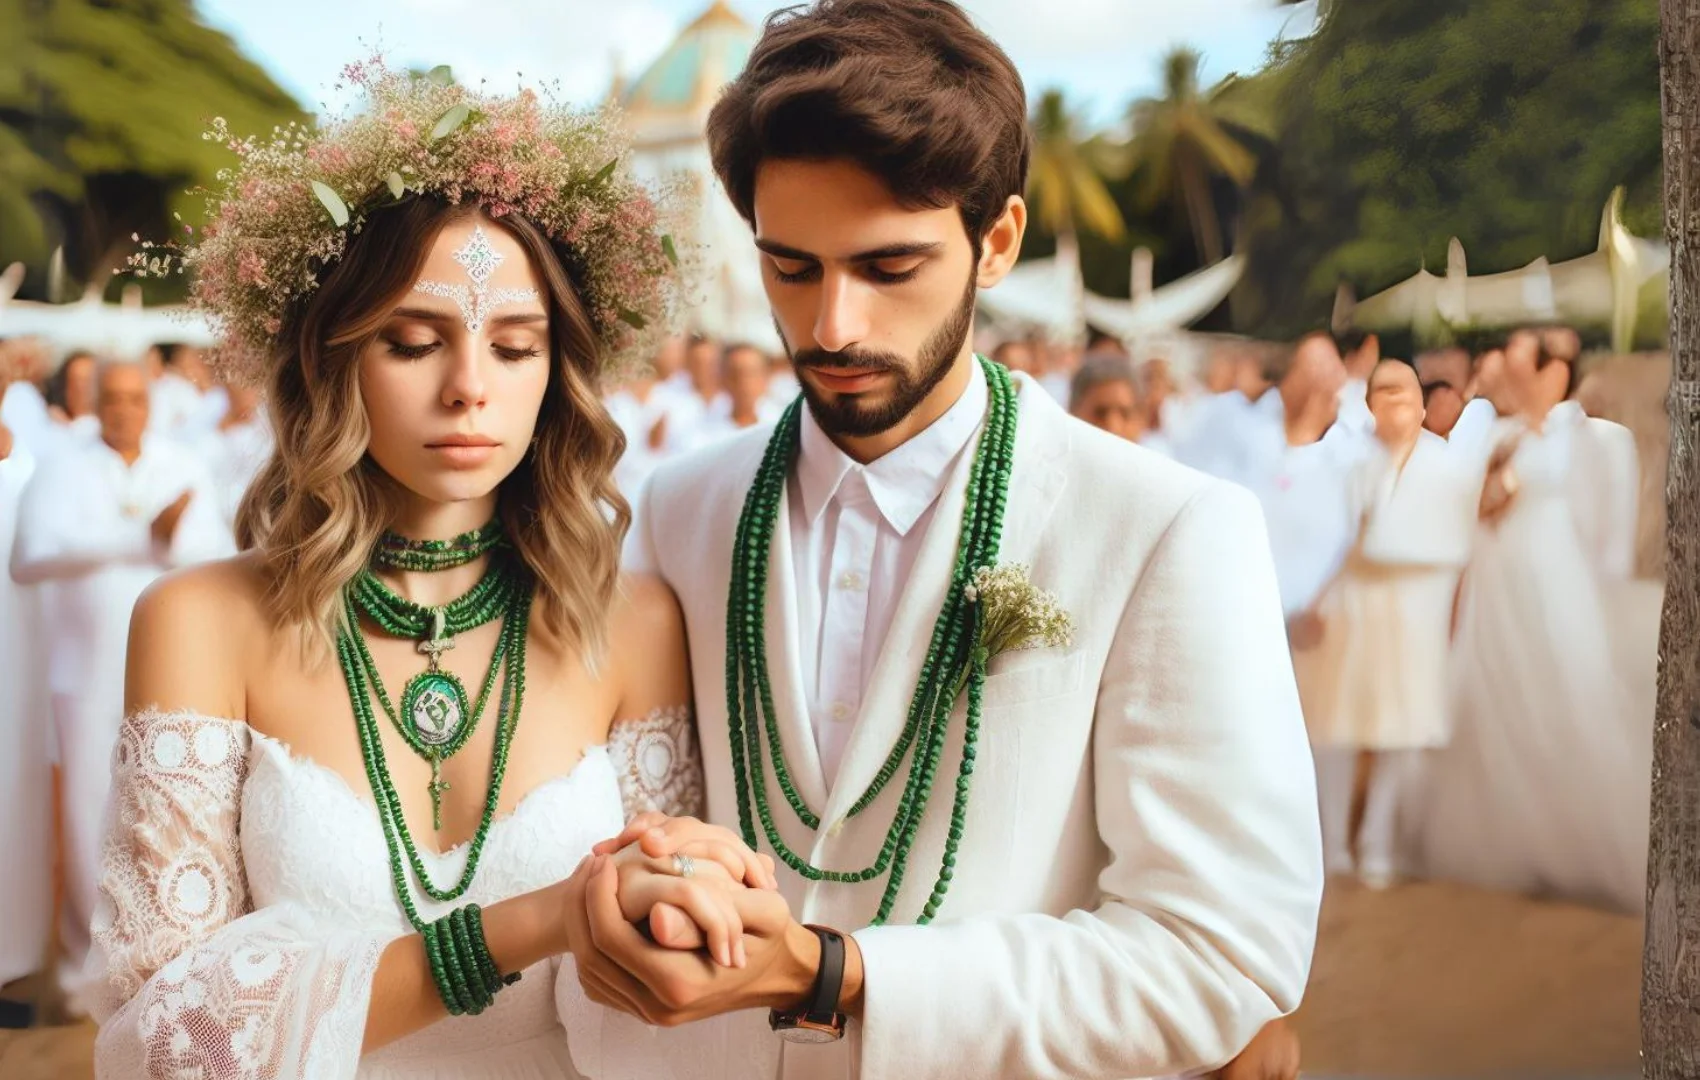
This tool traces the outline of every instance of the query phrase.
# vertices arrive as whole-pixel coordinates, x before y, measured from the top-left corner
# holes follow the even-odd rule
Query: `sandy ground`
[[[1296,1022],[1304,1044],[1305,1072],[1316,1075],[1400,1075],[1454,1076],[1512,1072],[1525,1075],[1632,1075],[1638,1073],[1638,1000],[1642,923],[1634,918],[1445,885],[1413,884],[1376,894],[1348,884],[1333,889],[1324,906],[1320,943],[1309,994]],[[68,1080],[91,1076],[92,1027],[83,1025],[0,1033],[0,1076],[8,1080]]]

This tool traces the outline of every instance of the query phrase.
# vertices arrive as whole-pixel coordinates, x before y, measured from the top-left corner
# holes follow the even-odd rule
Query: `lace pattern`
[[[705,804],[703,776],[692,710],[687,705],[659,708],[641,718],[617,720],[610,730],[608,750],[618,773],[624,812],[627,820],[643,812],[654,810],[673,816],[703,816]]]
[[[94,919],[91,964],[99,988],[90,1008],[102,1025],[96,1048],[96,1075],[162,1077],[202,1076],[266,1078],[353,1077],[358,1067],[373,972],[388,938],[363,930],[323,925],[297,904],[251,911],[239,843],[240,798],[247,774],[249,729],[236,721],[148,710],[125,719],[115,753],[113,797],[104,845],[100,903]]]

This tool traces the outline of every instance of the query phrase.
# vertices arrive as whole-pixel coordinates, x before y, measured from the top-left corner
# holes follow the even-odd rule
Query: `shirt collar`
[[[989,390],[982,367],[974,363],[969,384],[955,403],[926,429],[867,466],[854,461],[829,439],[805,406],[801,423],[801,446],[796,479],[806,518],[813,526],[852,476],[859,474],[881,514],[899,535],[905,535],[941,494],[951,472],[951,464],[968,445],[984,420],[989,402]]]

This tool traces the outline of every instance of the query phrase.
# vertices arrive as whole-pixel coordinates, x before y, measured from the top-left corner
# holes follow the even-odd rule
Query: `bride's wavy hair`
[[[397,301],[413,287],[437,235],[446,224],[481,212],[474,207],[418,196],[373,213],[309,301],[284,322],[265,389],[277,446],[242,499],[236,525],[238,544],[258,553],[269,573],[268,605],[274,618],[305,631],[307,644],[330,651],[344,620],[340,593],[365,568],[371,551],[398,508],[399,485],[366,453],[371,432],[359,383],[359,358],[381,329]],[[611,478],[626,441],[599,398],[602,348],[574,281],[579,259],[520,215],[507,214],[493,222],[517,239],[538,274],[549,315],[550,375],[531,448],[499,486],[498,511],[509,541],[536,581],[533,623],[547,639],[578,650],[593,664],[606,647],[606,615],[618,582],[620,549],[632,514]]]

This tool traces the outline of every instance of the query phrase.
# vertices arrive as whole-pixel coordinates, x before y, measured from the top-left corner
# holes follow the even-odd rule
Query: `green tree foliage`
[[[1278,121],[1272,150],[1261,162],[1242,228],[1252,266],[1235,304],[1236,322],[1262,333],[1289,333],[1327,320],[1336,284],[1345,280],[1363,296],[1403,279],[1422,266],[1442,270],[1450,236],[1461,238],[1475,274],[1516,268],[1544,255],[1556,261],[1587,253],[1596,245],[1599,215],[1614,185],[1627,185],[1626,222],[1634,232],[1657,234],[1661,183],[1657,0],[1336,0],[1314,35],[1254,80],[1279,80]]]
[[[269,132],[274,125],[304,118],[297,104],[223,34],[200,23],[189,0],[0,0],[0,266],[21,259],[30,269],[25,293],[41,294],[51,249],[64,244],[70,274],[80,281],[101,281],[130,249],[132,232],[162,239],[181,227],[171,217],[178,211],[190,225],[199,223],[201,203],[188,189],[208,182],[233,159],[226,148],[201,138],[210,117],[222,114],[236,131]]]
[[[1138,100],[1130,108],[1132,162],[1140,177],[1136,192],[1139,207],[1148,214],[1167,206],[1190,226],[1197,252],[1205,264],[1219,261],[1225,254],[1221,218],[1215,195],[1217,179],[1224,178],[1235,187],[1245,187],[1255,174],[1258,159],[1240,136],[1240,130],[1266,127],[1266,118],[1249,94],[1204,92],[1199,87],[1200,53],[1185,47],[1171,51],[1163,62],[1163,92],[1157,97]],[[1238,80],[1230,80],[1220,90],[1232,90]]]
[[[1103,135],[1086,135],[1058,89],[1043,92],[1030,120],[1033,138],[1027,196],[1037,223],[1054,235],[1082,232],[1119,242],[1126,232],[1123,216],[1106,186],[1106,178],[1120,171],[1115,159],[1116,149]]]

